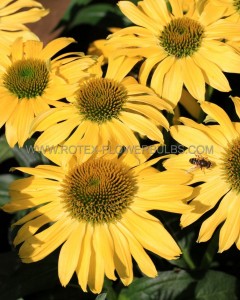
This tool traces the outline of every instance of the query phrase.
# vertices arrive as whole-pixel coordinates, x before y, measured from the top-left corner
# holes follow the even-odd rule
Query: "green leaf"
[[[222,272],[213,271],[211,270],[206,273],[204,272],[193,272],[189,273],[183,270],[177,271],[167,271],[159,273],[159,276],[153,279],[145,278],[136,279],[128,288],[123,288],[117,300],[136,300],[134,299],[143,300],[184,300],[189,299],[200,300],[227,300],[225,299],[237,300],[239,289],[239,283],[236,277],[227,274]]]
[[[107,295],[107,293],[103,293],[99,295],[98,295],[95,300],[105,300]]]
[[[158,277],[154,278],[149,278],[143,277],[145,278],[136,279],[129,287],[122,290],[119,296],[118,300],[136,300],[134,299],[143,300],[162,300],[177,299],[176,297],[187,287],[192,283],[194,283],[194,279],[187,275],[188,274],[184,271],[175,272],[173,271],[160,272]]]
[[[214,259],[214,258],[218,251],[218,247],[219,235],[220,228],[218,228],[214,233],[210,240],[208,241],[208,245],[206,250],[201,261],[200,267],[201,269],[205,269],[209,268],[209,267],[212,263]]]
[[[10,158],[14,157],[14,155],[11,147],[8,145],[5,135],[4,135],[0,137],[0,163],[1,163]]]
[[[113,14],[115,15],[118,14],[118,9],[115,5],[107,4],[101,3],[103,4],[95,4],[87,6],[84,7],[77,12],[74,16],[74,17],[73,21],[69,24],[69,28],[72,28],[81,24],[86,24],[90,25],[95,26],[104,18],[108,17]]]
[[[74,4],[83,5],[83,6],[88,4],[94,1],[92,0],[72,0],[71,4]]]
[[[62,22],[69,22],[67,21],[71,20],[72,16],[72,12],[76,9],[77,6],[79,10],[81,6],[83,6],[87,5],[93,1],[94,0],[72,0],[65,13],[61,21]],[[56,26],[59,27],[59,26],[60,25]]]
[[[0,175],[0,206],[4,206],[3,205],[9,202],[9,184],[13,181],[19,178],[18,176],[11,174],[2,174],[4,175]]]
[[[224,300],[228,299],[235,300],[239,299],[240,291],[239,284],[239,280],[235,277],[222,272],[220,272],[209,270],[205,275],[198,283],[195,290],[195,299],[198,300]]]
[[[34,146],[35,140],[31,138],[32,139],[27,140],[22,148],[20,148],[16,146],[13,149],[14,154],[15,158],[19,164],[20,166],[29,167],[34,167],[40,164],[46,164],[50,163],[48,159],[46,158],[40,153],[34,150]]]

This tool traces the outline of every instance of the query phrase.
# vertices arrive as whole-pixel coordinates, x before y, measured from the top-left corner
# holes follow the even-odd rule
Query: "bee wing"
[[[195,165],[196,166],[193,166],[187,170],[186,169],[186,173],[190,173],[196,169],[197,168],[199,167]]]

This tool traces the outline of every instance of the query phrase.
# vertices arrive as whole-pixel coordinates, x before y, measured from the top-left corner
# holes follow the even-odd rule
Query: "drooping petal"
[[[78,281],[83,291],[87,292],[87,284],[89,271],[90,263],[92,252],[92,246],[91,248],[92,241],[93,227],[90,225],[86,225],[84,238],[83,241],[79,258],[78,264],[76,270]]]
[[[124,218],[121,222],[127,229],[133,233],[135,237],[145,249],[147,249],[159,255],[164,258],[169,260],[174,259],[182,253],[176,243],[171,236],[159,221],[146,212],[136,211],[138,212],[133,212],[127,211],[127,218]],[[159,242],[162,245],[159,248]]]
[[[114,273],[115,268],[114,261],[114,247],[113,240],[109,231],[107,223],[106,224],[100,225],[95,226],[94,233],[94,239],[95,251],[98,251],[100,256],[104,263],[104,269],[107,277],[112,280],[116,280],[116,277]]]
[[[31,237],[26,241],[24,242],[19,251],[19,254],[23,262],[27,263],[37,261],[42,259],[52,252],[61,245],[64,241],[68,239],[69,235],[76,226],[76,222],[70,222],[68,218],[67,220],[63,219],[58,221],[52,225],[48,228],[37,234]]]
[[[219,240],[219,252],[221,252],[225,251],[231,247],[237,240],[239,235],[240,229],[240,215],[239,204],[240,200],[238,195],[230,191],[229,193],[232,197],[228,204],[227,215],[227,217],[220,231]]]
[[[231,141],[231,139],[237,138],[239,135],[236,131],[233,125],[226,112],[214,103],[207,102],[201,104],[202,109],[221,125],[221,129],[224,131],[225,135],[225,136],[229,138],[229,141]]]
[[[198,241],[199,242],[204,242],[209,240],[212,236],[217,227],[226,219],[228,210],[229,202],[233,201],[232,200],[232,194],[233,193],[229,192],[223,198],[220,203],[218,208],[217,209],[212,215],[203,222],[199,232]]]
[[[238,116],[240,119],[240,98],[238,97],[231,97],[232,100],[235,106],[235,109]]]
[[[211,209],[218,203],[219,199],[223,196],[229,191],[229,187],[226,183],[222,182],[221,185],[216,185],[216,182],[217,178],[213,178],[207,182],[203,184],[202,184],[200,188],[196,188],[196,191],[198,191],[198,194],[191,203],[192,206],[193,204],[194,209],[192,212],[188,213],[182,215],[181,220],[181,226],[185,227],[191,224],[201,217],[202,215]],[[208,196],[211,194],[211,197]]]
[[[163,136],[160,130],[151,122],[147,119],[137,114],[133,114],[126,112],[122,112],[119,118],[122,122],[126,124],[134,131],[139,132],[139,133],[147,136],[152,140],[158,141],[163,144]]]
[[[204,101],[205,99],[205,81],[202,72],[198,66],[194,63],[192,58],[190,57],[186,57],[181,60],[182,63],[183,81],[185,85],[188,90],[194,97],[195,98],[200,101]]]
[[[115,253],[114,260],[117,272],[118,273],[120,278],[124,285],[128,285],[132,282],[133,278],[132,265],[132,260],[130,252],[129,245],[126,238],[121,232],[118,228],[118,226],[114,224],[109,224],[109,229],[113,240],[114,246],[114,251]]]
[[[129,245],[130,251],[133,257],[137,263],[142,272],[146,275],[150,277],[155,277],[157,276],[157,272],[155,267],[153,263],[150,258],[144,250],[142,246],[130,231],[124,226],[119,222],[117,226],[121,231],[126,238],[127,238]]]
[[[45,48],[42,50],[39,56],[39,58],[44,59],[48,59],[52,58],[55,54],[67,46],[76,41],[72,38],[60,37],[62,38],[60,38],[53,40],[47,44]]]
[[[134,4],[129,1],[122,1],[118,2],[118,5],[123,14],[129,18],[132,22],[140,26],[148,28],[150,31],[155,32],[157,33],[158,29],[155,22],[149,17],[147,16],[137,8]]]
[[[76,224],[76,226],[62,247],[59,255],[58,266],[58,272],[60,281],[63,286],[67,285],[76,269],[79,259],[79,254],[81,250],[82,245],[85,232],[85,224],[83,223],[78,223],[80,224]]]

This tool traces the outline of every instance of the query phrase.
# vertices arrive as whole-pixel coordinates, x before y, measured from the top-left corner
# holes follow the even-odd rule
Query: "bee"
[[[197,168],[200,168],[202,170],[206,168],[207,169],[208,169],[213,165],[211,161],[209,161],[207,157],[203,157],[200,155],[196,155],[196,157],[195,158],[191,158],[190,157],[189,162],[195,166],[191,168],[187,171],[188,173],[193,170]]]

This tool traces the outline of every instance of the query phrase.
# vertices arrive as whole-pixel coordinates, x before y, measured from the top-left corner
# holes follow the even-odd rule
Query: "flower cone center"
[[[93,224],[99,224],[113,222],[120,220],[122,216],[133,201],[133,198],[137,190],[136,180],[132,172],[116,159],[111,161],[101,158],[99,159],[91,160],[77,166],[68,173],[63,181],[61,195],[66,209],[72,217],[80,221],[89,222]]]
[[[178,58],[182,58],[187,56],[191,56],[200,47],[203,36],[204,30],[200,23],[187,17],[178,18],[173,20],[166,26],[164,28],[159,39],[160,40],[160,44],[165,50],[169,55],[172,55]]]
[[[233,5],[238,13],[240,13],[240,1],[238,0],[233,0]]]
[[[94,78],[84,82],[77,93],[77,106],[79,110],[81,115],[87,120],[93,121],[101,124],[114,118],[118,116],[123,106],[127,99],[127,90],[122,84],[115,81],[111,79],[103,78]]]
[[[240,138],[236,138],[238,139],[233,140],[226,151],[225,155],[224,156],[223,161],[224,179],[230,184],[231,188],[237,192],[238,193],[240,193]]]
[[[47,86],[49,79],[49,72],[46,64],[44,61],[37,59],[24,59],[15,62],[12,66],[10,66],[4,76],[3,81],[4,85],[8,90],[19,98],[19,99],[26,98],[28,99],[37,97],[42,95],[44,91]]]

